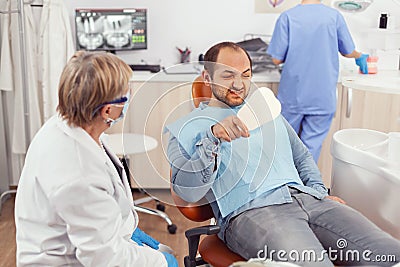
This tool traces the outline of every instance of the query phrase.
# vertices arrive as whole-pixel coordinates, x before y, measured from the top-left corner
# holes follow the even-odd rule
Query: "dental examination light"
[[[361,12],[368,8],[373,2],[373,0],[353,0],[351,1],[335,1],[332,3],[335,8],[342,11],[355,13],[356,12]]]

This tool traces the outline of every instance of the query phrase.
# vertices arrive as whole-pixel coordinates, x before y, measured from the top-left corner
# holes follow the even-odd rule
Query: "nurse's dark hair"
[[[250,67],[252,67],[252,61],[250,56],[247,51],[237,44],[236,43],[225,41],[227,42],[223,42],[216,44],[210,48],[209,48],[204,57],[204,69],[208,71],[208,72],[211,76],[211,79],[214,73],[214,68],[215,64],[217,61],[220,50],[224,48],[231,48],[232,50],[239,51],[243,51],[246,55],[248,58],[250,62]]]
[[[81,127],[90,124],[99,112],[94,112],[97,107],[105,103],[116,99],[122,97],[129,87],[129,83],[132,76],[132,71],[126,63],[116,56],[110,53],[100,52],[92,52],[78,51],[72,57],[65,66],[60,79],[58,91],[59,102],[57,109],[62,118],[66,120],[69,125]]]

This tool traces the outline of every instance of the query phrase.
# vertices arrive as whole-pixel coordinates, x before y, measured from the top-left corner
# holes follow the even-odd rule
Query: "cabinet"
[[[134,179],[131,182],[132,187],[149,188],[169,188],[170,167],[167,158],[168,135],[163,134],[163,130],[166,125],[189,113],[192,109],[191,96],[191,83],[171,82],[153,82],[138,82],[134,84],[134,92],[131,104],[123,124],[113,127],[112,132],[128,132],[148,135],[156,139],[159,142],[157,148],[150,151],[139,154],[129,155],[130,171]]]
[[[350,128],[365,128],[383,132],[400,131],[400,94],[395,94],[383,93],[360,90],[343,87],[342,108],[340,127],[341,129]]]

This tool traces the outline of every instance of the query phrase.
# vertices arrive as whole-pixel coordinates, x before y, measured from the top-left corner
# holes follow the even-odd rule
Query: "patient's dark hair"
[[[236,43],[225,41],[227,42],[223,42],[216,44],[210,48],[209,48],[204,57],[205,65],[204,64],[204,69],[208,71],[211,76],[212,77],[214,73],[214,66],[217,61],[218,56],[221,49],[226,48],[230,48],[236,51],[243,51],[247,56],[250,62],[250,66],[252,69],[252,61],[247,51],[237,44]]]

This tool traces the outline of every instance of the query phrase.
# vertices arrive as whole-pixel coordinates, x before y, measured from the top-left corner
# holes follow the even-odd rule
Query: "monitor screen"
[[[147,9],[136,9],[130,8],[128,9],[76,9],[75,15],[76,29],[76,36],[77,50],[102,50],[109,51],[128,50],[147,49]]]

